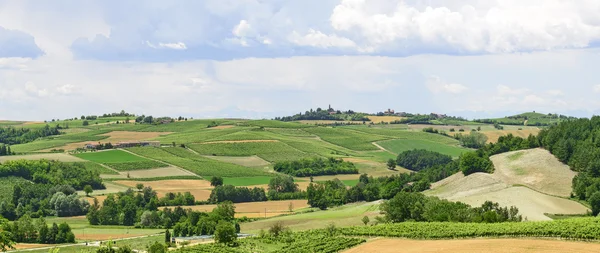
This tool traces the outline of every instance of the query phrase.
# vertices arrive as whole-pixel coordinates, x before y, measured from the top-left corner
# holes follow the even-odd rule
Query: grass
[[[388,150],[397,154],[401,153],[405,151],[416,149],[423,149],[449,155],[453,157],[457,157],[461,154],[470,150],[468,149],[456,146],[452,146],[436,142],[422,140],[396,139],[398,140],[391,140],[378,142],[379,145]]]
[[[98,135],[110,132],[110,130],[94,130],[80,133],[59,135],[57,136],[51,136],[39,139],[33,142],[22,144],[14,145],[10,147],[16,153],[29,152],[59,147],[60,147],[70,143],[79,142],[83,142],[90,141],[88,142],[99,141],[108,138],[108,136],[100,136]]]
[[[428,133],[420,131],[408,131],[400,129],[394,128],[367,127],[362,126],[352,127],[352,129],[357,131],[375,135],[384,136],[388,137],[388,139],[402,139],[415,140],[428,141],[440,143],[450,145],[458,145],[459,141],[450,137],[445,136],[438,134]]]
[[[150,160],[149,160],[144,161],[123,162],[117,163],[106,163],[104,164],[116,170],[121,171],[142,170],[144,170],[156,168],[168,167],[168,165],[164,163]]]
[[[205,177],[217,176],[226,177],[238,177],[261,176],[266,176],[271,174],[261,169],[244,167],[239,165],[222,162],[202,157],[182,148],[163,148],[142,147],[138,148],[130,148],[129,151],[146,157],[150,157],[182,168],[190,171],[200,176]]]
[[[74,155],[78,157],[89,161],[101,163],[121,163],[126,162],[149,161],[148,159],[138,156],[129,153],[121,150],[110,150],[104,151],[85,153],[76,154]]]
[[[265,176],[261,177],[227,177],[223,178],[224,185],[245,186],[258,185],[269,184],[270,181],[272,177],[268,177]],[[210,177],[206,179],[210,181]]]
[[[357,151],[368,151],[377,150],[378,148],[373,145],[372,146],[372,142],[390,139],[390,137],[386,136],[371,134],[353,130],[348,128],[339,127],[335,128],[325,127],[316,127],[314,128],[307,128],[306,131],[319,136],[322,139],[333,144]]]
[[[347,186],[353,186],[357,185],[359,181],[358,179],[353,179],[355,180],[340,180]]]
[[[86,169],[89,170],[94,171],[100,174],[106,174],[117,175],[118,173],[113,170],[107,168],[97,163],[93,162],[83,162],[80,164],[83,164]]]
[[[297,128],[295,129],[302,128],[306,128],[311,127],[306,125],[293,122],[287,122],[272,120],[251,120],[244,123],[251,126],[255,126],[267,128]]]
[[[515,161],[522,157],[525,153],[526,152],[515,152],[515,153],[508,155],[507,158],[509,161]]]
[[[238,127],[233,128],[219,129],[203,128],[202,130],[198,130],[194,131],[190,130],[183,132],[171,134],[166,136],[162,136],[154,139],[163,143],[172,143],[172,142],[189,144],[187,143],[197,143],[206,141],[210,139],[214,139],[219,137],[225,135],[249,129],[250,128]]]
[[[59,250],[60,253],[91,253],[96,252],[97,248],[98,247],[82,246],[69,246],[67,247],[60,247]],[[47,249],[39,249],[35,250],[29,250],[25,252],[36,253],[46,253],[51,252]],[[52,245],[47,245],[50,246]]]
[[[221,143],[199,144],[195,144],[189,145],[189,148],[203,155],[232,156],[249,156],[256,155],[270,162],[296,160],[304,158],[312,157],[315,155],[308,154],[292,147],[281,142],[276,141],[274,142],[256,142],[234,143]]]
[[[376,202],[359,202],[329,209],[324,211],[311,209],[307,212],[293,215],[283,216],[260,220],[248,223],[241,223],[241,231],[244,233],[257,233],[260,229],[268,230],[271,225],[280,222],[285,226],[294,231],[317,229],[323,228],[332,223],[338,227],[343,227],[360,225],[364,226],[361,220],[364,216],[369,216],[373,220],[378,214],[379,204]]]
[[[250,130],[240,131],[229,134],[223,135],[210,139],[206,140],[209,141],[232,141],[255,140],[275,140],[268,134],[271,132],[267,132],[263,130],[259,130],[255,129],[254,130]]]
[[[314,135],[301,129],[283,128],[270,128],[265,130],[275,134],[287,136],[300,137],[314,137]]]

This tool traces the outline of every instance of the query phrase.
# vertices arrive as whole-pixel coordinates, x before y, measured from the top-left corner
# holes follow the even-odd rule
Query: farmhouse
[[[115,147],[120,148],[137,147],[141,146],[143,147],[145,146],[160,147],[160,142],[158,141],[129,141],[125,142],[119,142],[114,145]]]
[[[388,108],[385,112],[384,110],[384,114],[389,115],[394,115],[395,113],[395,111],[391,109]]]
[[[97,144],[91,143],[87,143],[89,144],[85,144],[84,148],[89,149],[95,149],[97,146]]]

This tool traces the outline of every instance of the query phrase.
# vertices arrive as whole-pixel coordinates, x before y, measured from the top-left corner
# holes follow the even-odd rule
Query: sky
[[[319,107],[368,112],[378,112],[390,109],[414,113],[443,113],[470,118],[496,117],[531,111],[586,117],[600,113],[600,76],[597,65],[600,61],[600,2],[595,0],[253,0],[58,0],[52,1],[0,0],[0,120],[46,120],[116,112],[122,110],[138,114],[203,118],[270,118],[289,115]]]

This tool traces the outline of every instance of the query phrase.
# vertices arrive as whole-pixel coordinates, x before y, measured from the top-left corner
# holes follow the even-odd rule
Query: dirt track
[[[477,253],[481,252],[492,253],[522,253],[543,252],[552,253],[575,252],[600,252],[600,244],[596,243],[566,241],[533,239],[480,239],[458,240],[418,240],[396,239],[381,239],[368,242],[346,251],[343,253],[361,253],[366,252],[389,253],[395,252],[412,253],[420,252],[437,253],[445,252],[446,253]]]

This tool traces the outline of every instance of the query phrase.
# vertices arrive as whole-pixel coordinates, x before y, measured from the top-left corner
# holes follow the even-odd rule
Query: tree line
[[[41,159],[43,160],[20,160],[6,161],[0,165],[0,177],[7,177],[11,176],[20,177],[31,181],[37,184],[64,185],[68,185],[78,190],[82,190],[85,185],[89,185],[94,189],[104,189],[105,187],[98,173],[94,171],[86,169],[84,165],[80,163],[65,163],[57,161]]]
[[[20,128],[10,127],[0,128],[0,143],[10,145],[21,144],[31,142],[39,138],[61,134],[59,130],[63,128],[58,125],[51,127],[47,125],[42,128],[38,129]]]
[[[34,184],[28,183],[20,183],[13,186],[12,199],[3,199],[0,203],[0,215],[10,220],[15,220],[24,216],[30,216],[35,218],[47,216],[57,216],[61,217],[83,215],[87,212],[89,205],[87,201],[80,199],[73,187],[66,185]]]
[[[0,147],[0,156],[13,155],[16,153],[12,152],[10,146],[3,144],[1,144]]]
[[[380,218],[380,222],[403,222],[407,221],[440,222],[467,222],[478,223],[483,222],[487,223],[508,222],[518,222],[522,221],[522,216],[518,214],[519,210],[515,206],[507,207],[502,207],[497,203],[489,201],[484,202],[481,207],[472,207],[464,203],[442,200],[436,197],[425,196],[421,193],[415,192],[399,192],[391,199],[382,203],[380,210],[384,213],[384,217]]]
[[[58,225],[54,222],[50,227],[43,218],[38,219],[34,222],[32,218],[27,215],[25,215],[17,221],[6,223],[1,227],[3,231],[9,232],[9,239],[18,243],[31,243],[50,244],[75,243],[75,236],[71,230],[70,226],[66,223],[62,223]]]
[[[332,108],[325,110],[318,108],[315,110],[311,109],[303,114],[304,113],[299,113],[292,116],[276,117],[275,120],[284,121],[312,120],[326,120],[355,121],[370,121],[367,114],[363,113],[358,113],[351,110],[345,111],[335,110]]]
[[[278,162],[274,166],[275,171],[297,177],[317,176],[324,175],[351,174],[358,174],[358,170],[353,163],[330,157],[329,159],[319,158],[307,158],[299,160]]]
[[[257,202],[271,200],[302,199],[306,199],[306,192],[300,190],[292,177],[282,175],[278,175],[270,179],[267,191],[261,187],[256,187],[252,188],[246,187],[236,187],[232,185],[224,185],[221,177],[215,177],[211,178],[211,183],[214,187],[209,198],[208,203],[212,203],[214,204],[229,201],[234,203],[249,202]]]

